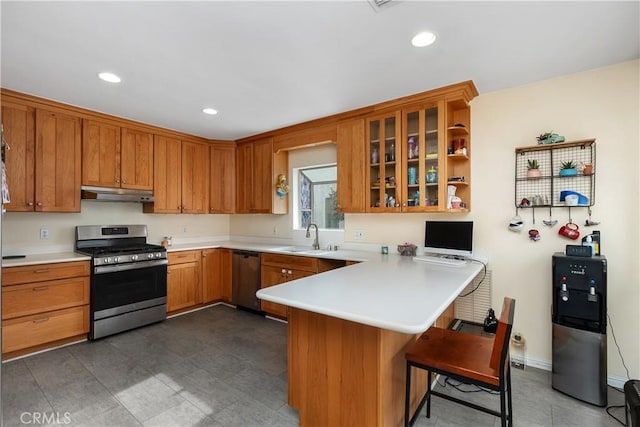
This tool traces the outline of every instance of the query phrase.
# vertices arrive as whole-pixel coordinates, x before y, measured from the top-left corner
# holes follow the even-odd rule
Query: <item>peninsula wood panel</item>
[[[289,362],[289,405],[299,411],[300,426],[332,425],[349,426],[402,426],[404,421],[405,349],[416,340],[416,335],[398,333],[295,308],[289,308],[288,358]],[[416,380],[413,384],[419,384],[412,392],[412,408],[416,408],[419,398],[426,388],[426,376],[415,372]]]
[[[120,142],[121,132],[120,127],[91,120],[84,120],[82,132],[82,185],[116,188],[120,188]]]
[[[229,214],[235,212],[235,199],[236,189],[235,166],[235,145],[229,144],[224,146],[218,145],[212,145],[210,148],[210,213],[224,213]]]
[[[121,188],[131,189],[152,190],[154,178],[153,172],[154,168],[154,155],[153,157],[154,146],[153,135],[147,132],[126,128],[122,128],[122,134],[120,151],[121,165]]]
[[[36,124],[35,131],[36,135],[35,154],[35,210],[43,212],[80,212],[81,162],[81,126],[79,118],[68,115],[40,109],[36,109]]]
[[[3,205],[8,211],[15,212],[34,212],[35,200],[34,174],[35,166],[35,108],[3,100],[1,109],[4,137],[10,147],[5,153],[5,162],[8,184],[10,191],[11,202]]]

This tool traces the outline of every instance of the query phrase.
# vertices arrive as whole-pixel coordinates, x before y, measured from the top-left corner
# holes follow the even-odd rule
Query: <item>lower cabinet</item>
[[[50,347],[78,339],[82,339],[89,330],[90,265],[88,261],[57,263],[4,268],[2,276],[2,351],[4,356],[9,358]]]
[[[232,251],[228,249],[222,249],[216,248],[202,251],[202,303],[208,303],[222,301],[231,303],[232,294],[231,287],[231,257]]]
[[[195,306],[202,301],[201,282],[201,274],[200,251],[181,251],[168,253],[168,259],[169,263],[168,268],[167,291],[167,312],[170,313]]]

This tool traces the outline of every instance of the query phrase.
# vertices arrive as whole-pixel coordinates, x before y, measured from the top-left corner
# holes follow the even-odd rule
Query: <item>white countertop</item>
[[[449,305],[483,268],[482,263],[470,261],[463,267],[442,266],[413,261],[411,257],[402,257],[394,254],[384,255],[368,253],[368,262],[361,263],[259,290],[256,295],[262,299],[310,311],[398,332],[414,334],[423,332],[429,328]]]
[[[58,252],[54,253],[30,254],[23,258],[7,259],[2,259],[2,268],[11,267],[54,263],[80,261],[87,261],[92,260],[90,256],[85,255],[73,252]]]

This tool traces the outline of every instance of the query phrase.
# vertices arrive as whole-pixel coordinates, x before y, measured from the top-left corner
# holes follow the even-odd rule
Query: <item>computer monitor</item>
[[[425,243],[424,252],[432,254],[449,255],[467,257],[472,255],[473,231],[473,221],[433,221],[427,220],[425,227]]]

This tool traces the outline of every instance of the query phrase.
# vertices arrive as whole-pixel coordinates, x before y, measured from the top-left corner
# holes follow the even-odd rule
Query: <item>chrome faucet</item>
[[[312,245],[314,250],[318,250],[320,247],[318,239],[318,228],[316,224],[312,223],[310,224],[309,224],[306,230],[306,238],[310,238],[310,227],[313,226],[315,227],[315,239]]]

